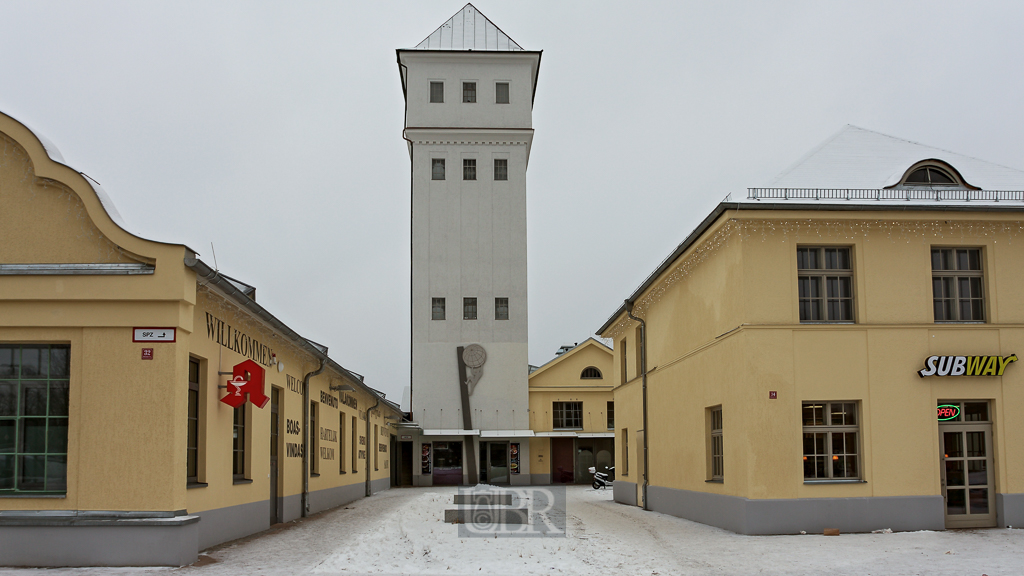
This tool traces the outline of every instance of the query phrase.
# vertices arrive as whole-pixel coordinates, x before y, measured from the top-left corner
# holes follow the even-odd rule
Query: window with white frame
[[[476,159],[463,159],[463,180],[476,180]]]
[[[436,158],[432,160],[432,165],[431,180],[445,180],[445,160]]]
[[[476,82],[463,82],[463,103],[474,103],[477,101],[476,96]]]
[[[831,402],[802,402],[803,438],[803,460],[805,480],[860,479],[858,405],[856,401],[845,401]]]
[[[981,253],[980,248],[931,248],[933,283],[933,300],[934,318],[936,322],[983,322],[985,318]]]
[[[473,297],[467,297],[463,299],[464,301],[464,320],[477,320],[477,298]]]
[[[508,181],[508,159],[494,159],[494,172],[493,179],[496,181]]]
[[[438,298],[432,298],[431,309],[431,320],[445,320],[445,298]]]
[[[799,309],[801,322],[853,322],[854,317],[853,296],[853,274],[851,260],[851,250],[847,247],[797,247]]]

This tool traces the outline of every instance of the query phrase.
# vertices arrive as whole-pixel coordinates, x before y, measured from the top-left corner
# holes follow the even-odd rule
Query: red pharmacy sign
[[[227,381],[228,394],[220,401],[235,408],[242,406],[247,399],[257,407],[262,408],[268,403],[269,399],[264,393],[265,369],[252,360],[247,360],[233,367],[232,379]]]

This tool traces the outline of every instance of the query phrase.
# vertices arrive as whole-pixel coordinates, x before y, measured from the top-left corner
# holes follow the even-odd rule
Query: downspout
[[[307,373],[303,379],[303,427],[305,430],[303,436],[303,452],[302,456],[303,478],[303,483],[301,499],[302,502],[301,513],[302,518],[308,516],[309,510],[309,481],[310,477],[309,462],[309,450],[311,437],[309,427],[309,407],[310,403],[309,384],[309,379],[320,374],[325,370],[327,358],[325,357],[321,359],[319,368],[312,372]]]
[[[626,299],[625,304],[626,312],[629,318],[640,323],[641,328],[638,349],[640,356],[640,363],[642,382],[642,422],[644,434],[644,440],[643,444],[644,454],[643,462],[644,478],[642,486],[643,510],[650,510],[647,496],[649,481],[649,465],[648,446],[649,442],[648,413],[647,371],[646,352],[646,325],[644,320],[633,315],[634,302]]]
[[[376,458],[377,440],[375,436],[372,443],[370,441],[371,437],[371,428],[370,413],[378,407],[380,403],[380,399],[378,396],[376,403],[366,411],[366,427],[367,449],[366,469],[365,492],[366,496],[372,496],[371,481],[371,464],[370,449],[371,445]]]
[[[410,334],[410,395],[410,401],[409,412],[413,413],[412,405],[413,389],[413,340],[414,298],[413,273],[412,275],[414,241],[413,232],[413,213],[414,167],[414,143],[406,136],[406,128],[408,124],[408,102],[407,91],[408,67],[402,63],[400,53],[396,51],[397,59],[400,69],[405,69],[402,80],[405,104],[402,138],[408,143],[410,158]]]

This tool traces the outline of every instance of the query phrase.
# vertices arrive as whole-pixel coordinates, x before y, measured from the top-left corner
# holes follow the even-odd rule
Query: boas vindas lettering
[[[286,443],[286,453],[287,457],[292,457],[299,458],[303,457],[304,453],[304,445],[297,443]]]
[[[296,420],[288,419],[286,421],[286,434],[299,435],[301,432],[300,422]]]

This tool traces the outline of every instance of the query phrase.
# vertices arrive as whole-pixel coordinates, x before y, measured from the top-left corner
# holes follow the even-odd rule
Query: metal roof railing
[[[748,199],[754,200],[769,199],[858,200],[897,200],[954,201],[969,202],[973,201],[990,202],[1011,201],[1024,202],[1024,191],[992,190],[973,190],[961,188],[898,188],[874,189],[801,188],[748,188]]]

